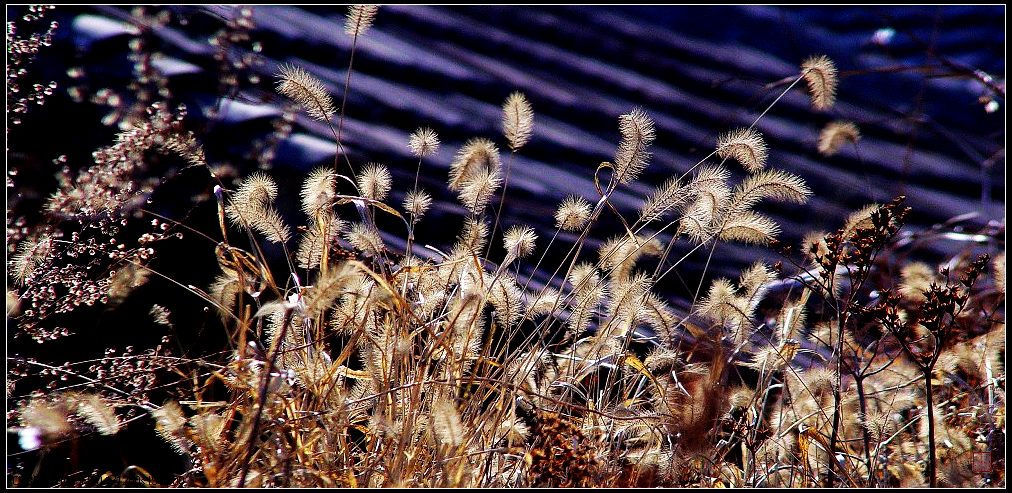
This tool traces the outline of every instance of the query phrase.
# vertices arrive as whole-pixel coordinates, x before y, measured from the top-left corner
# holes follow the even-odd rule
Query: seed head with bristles
[[[345,234],[346,240],[355,248],[361,251],[369,254],[376,255],[382,252],[384,245],[379,233],[372,227],[363,223],[354,223],[351,227]]]
[[[440,141],[435,131],[430,128],[420,128],[413,132],[409,138],[408,145],[409,149],[414,156],[420,158],[432,155],[438,151],[440,145]]]
[[[589,219],[591,212],[591,205],[584,198],[577,196],[568,196],[560,205],[555,214],[556,223],[556,227],[565,231],[576,231],[584,227]]]
[[[13,257],[12,261],[13,271],[13,275],[19,284],[23,284],[36,268],[49,259],[53,252],[54,243],[51,236],[46,233],[33,240],[27,240],[22,243],[17,253]]]
[[[473,179],[466,182],[459,192],[458,197],[462,204],[473,214],[478,214],[483,211],[500,185],[502,180],[498,169],[491,169],[482,167],[477,170],[473,176]]]
[[[298,247],[296,258],[299,267],[312,269],[311,268],[319,267],[324,249],[331,245],[339,233],[344,230],[346,222],[336,217],[332,214],[326,215],[330,223],[318,223],[318,226],[308,228],[301,238]]]
[[[857,143],[860,138],[860,133],[856,125],[852,122],[840,121],[836,121],[826,125],[820,133],[817,148],[819,153],[825,156],[830,156],[836,154],[846,141]]]
[[[759,171],[765,166],[768,153],[767,147],[760,133],[753,129],[737,129],[721,135],[718,139],[717,148],[717,155],[723,159],[732,158],[738,161],[747,170],[752,173]]]
[[[531,254],[535,247],[537,236],[532,228],[525,226],[513,226],[504,234],[504,246],[507,252],[507,258],[523,258]]]
[[[370,163],[358,174],[358,187],[363,196],[366,198],[378,201],[384,201],[391,188],[391,176],[389,171],[386,166],[378,163]]]
[[[691,196],[687,188],[683,186],[677,177],[671,177],[653,191],[649,197],[645,200],[640,212],[640,220],[644,222],[650,222],[662,219],[666,213],[687,201]]]
[[[375,5],[353,5],[349,7],[345,24],[345,32],[349,35],[355,37],[363,35],[371,27],[379,7]]]
[[[277,186],[273,179],[261,172],[255,172],[241,182],[238,189],[225,209],[226,214],[232,222],[246,228],[255,230],[266,236],[269,240],[278,243],[285,243],[290,239],[291,233],[290,228],[285,224],[280,215],[271,205],[277,196]]]
[[[730,207],[733,212],[743,211],[747,210],[764,198],[798,204],[804,204],[812,193],[804,181],[798,176],[782,170],[771,169],[749,176],[733,190]]]
[[[832,60],[824,55],[819,56],[813,56],[805,60],[802,65],[802,75],[808,86],[813,107],[818,110],[824,110],[829,108],[834,104],[838,80],[836,67]]]
[[[503,113],[502,128],[511,150],[516,151],[528,142],[532,132],[533,126],[533,117],[534,113],[530,104],[522,93],[518,92],[514,92],[507,99],[503,106]]]
[[[312,171],[307,177],[301,190],[301,200],[303,211],[311,217],[315,217],[322,211],[330,208],[335,197],[336,181],[337,175],[335,171],[329,167],[320,167]]]
[[[475,218],[466,218],[455,248],[460,248],[476,252],[484,248],[489,231],[488,225],[485,221]]]
[[[112,406],[98,394],[89,394],[91,395],[76,397],[73,399],[77,405],[76,413],[93,426],[103,435],[116,435],[122,426]]]
[[[996,256],[992,262],[992,266],[994,274],[995,287],[1004,295],[1006,289],[1005,282],[1006,284],[1005,273],[1005,253],[1003,252]]]
[[[764,215],[749,211],[745,211],[733,215],[723,224],[719,231],[718,238],[724,241],[736,241],[748,244],[766,245],[778,235],[780,230],[776,222]]]
[[[419,220],[427,211],[431,205],[432,199],[429,194],[422,190],[413,190],[406,195],[403,204],[405,211],[414,216],[415,221]]]
[[[635,180],[648,164],[650,156],[648,149],[655,138],[654,122],[641,108],[634,108],[630,113],[620,116],[620,131],[622,138],[615,156],[615,172],[618,182],[622,184]]]
[[[475,181],[476,177],[483,169],[497,173],[501,167],[501,161],[498,148],[491,141],[481,138],[474,138],[465,143],[450,166],[449,189],[455,191],[460,191],[468,182]]]
[[[336,112],[333,102],[324,83],[300,67],[289,65],[282,65],[279,69],[277,91],[301,105],[309,116],[320,121],[328,122]]]

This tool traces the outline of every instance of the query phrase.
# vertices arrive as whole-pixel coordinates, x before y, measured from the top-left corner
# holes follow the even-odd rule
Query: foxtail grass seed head
[[[36,428],[45,436],[50,439],[59,437],[71,431],[72,427],[68,419],[68,410],[65,402],[50,402],[41,398],[35,398],[21,411],[21,425],[27,428]]]
[[[354,223],[345,234],[345,237],[352,246],[358,250],[371,255],[377,255],[382,252],[384,245],[379,233],[372,227],[363,223]]]
[[[812,105],[816,110],[824,110],[830,108],[834,104],[838,82],[838,74],[836,66],[831,59],[824,55],[810,57],[805,60],[801,67],[803,77],[808,86]]]
[[[9,318],[18,314],[20,305],[20,301],[17,293],[8,288],[6,291],[6,309],[7,317]]]
[[[25,240],[19,247],[18,251],[13,257],[12,261],[14,277],[19,284],[23,284],[37,267],[48,260],[53,254],[54,243],[52,237],[46,233],[33,240]]]
[[[86,421],[93,426],[103,435],[115,435],[120,431],[121,425],[113,407],[98,394],[91,394],[86,396],[81,396],[75,399],[77,406],[76,413]]]
[[[349,35],[355,37],[364,35],[367,30],[371,27],[379,8],[377,5],[353,5],[349,7],[345,23],[345,32]]]
[[[912,262],[902,267],[900,271],[900,277],[902,281],[899,286],[899,292],[906,298],[919,302],[923,302],[926,298],[926,292],[929,291],[931,284],[938,282],[937,272],[928,265],[922,262]]]
[[[277,243],[286,243],[291,237],[291,230],[284,222],[280,214],[271,206],[277,195],[277,186],[273,179],[261,172],[256,172],[243,181],[225,209],[226,214],[234,224],[257,231],[265,236],[271,241]]]
[[[366,198],[378,201],[383,201],[391,189],[391,174],[386,166],[378,163],[368,163],[358,176],[358,187],[363,196]]]
[[[749,173],[754,173],[764,168],[767,159],[768,149],[761,134],[753,129],[748,128],[744,129],[737,129],[721,135],[718,139],[717,148],[717,155],[723,159],[732,158],[738,161]]]
[[[555,214],[556,223],[556,227],[565,231],[576,231],[582,229],[586,224],[589,219],[592,209],[591,204],[585,199],[581,197],[573,195],[566,198],[560,205]]]
[[[857,143],[860,138],[860,133],[856,125],[852,122],[840,121],[836,121],[826,125],[820,133],[817,146],[818,152],[825,156],[832,156],[838,152],[845,142]]]
[[[516,151],[525,145],[528,141],[532,133],[534,113],[530,104],[522,93],[518,92],[514,92],[507,99],[503,106],[503,110],[502,129],[512,151]]]
[[[662,219],[668,212],[681,205],[691,198],[691,194],[687,188],[682,185],[678,177],[670,177],[661,185],[656,188],[645,201],[640,211],[640,215],[641,221],[648,223]]]
[[[1005,271],[1006,266],[1005,261],[1005,253],[1003,252],[996,256],[992,262],[994,277],[995,286],[1004,296],[1006,288]]]
[[[329,167],[320,167],[312,171],[307,177],[300,192],[302,208],[305,213],[311,217],[315,217],[321,212],[330,208],[334,200],[336,193],[336,185],[337,173]]]
[[[648,150],[655,138],[654,121],[641,108],[634,108],[631,112],[620,116],[619,121],[619,127],[622,138],[615,155],[615,174],[619,183],[624,184],[635,180],[648,164],[651,156]]]
[[[731,199],[731,211],[746,211],[763,199],[769,199],[781,202],[804,204],[811,195],[811,191],[803,179],[796,175],[785,171],[774,169],[769,169],[749,176],[734,189]]]
[[[301,106],[311,118],[328,123],[335,113],[334,103],[323,82],[303,69],[292,65],[283,65],[279,68],[277,92],[290,98]]]
[[[528,256],[534,251],[537,236],[532,228],[525,226],[513,226],[504,234],[504,246],[509,257],[516,258],[523,258]]]
[[[407,193],[403,203],[404,210],[414,216],[414,220],[416,221],[422,218],[429,208],[431,206],[432,200],[431,196],[423,190],[414,190]]]
[[[490,169],[482,167],[475,172],[473,180],[467,181],[461,189],[458,195],[459,199],[464,206],[474,215],[481,213],[487,206],[492,197],[500,185],[502,180],[498,169]]]
[[[490,176],[498,173],[501,166],[500,152],[492,141],[482,138],[474,138],[467,141],[458,153],[450,167],[449,189],[453,191],[461,191],[469,182],[473,182],[480,173],[485,169],[485,176]]]
[[[415,157],[422,158],[435,154],[438,150],[440,145],[440,141],[435,131],[430,128],[420,128],[413,132],[409,138],[408,145],[410,151]]]
[[[744,211],[731,216],[720,228],[718,238],[724,241],[735,241],[749,244],[766,245],[778,235],[780,231],[779,225],[769,217],[752,211]]]

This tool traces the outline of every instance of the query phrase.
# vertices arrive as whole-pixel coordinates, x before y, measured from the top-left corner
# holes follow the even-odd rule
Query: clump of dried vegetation
[[[597,197],[570,196],[557,207],[554,232],[501,221],[502,203],[509,200],[510,168],[537,126],[533,106],[521,92],[511,94],[502,107],[502,136],[476,136],[461,147],[450,166],[448,185],[464,210],[464,223],[445,253],[413,244],[433,200],[417,179],[441,144],[435,130],[421,127],[404,143],[418,160],[414,184],[394,183],[384,164],[351,161],[341,145],[345,103],[335,104],[325,84],[300,66],[279,66],[275,89],[305,116],[328,125],[334,136],[335,161],[304,176],[299,199],[284,196],[270,171],[255,171],[233,181],[225,168],[207,161],[200,139],[185,128],[185,107],[171,107],[140,46],[136,58],[137,97],[110,107],[120,133],[77,173],[60,163],[57,186],[37,218],[13,217],[8,201],[8,337],[29,337],[44,345],[67,336],[66,316],[92,304],[115,306],[153,277],[172,278],[151,265],[162,243],[182,235],[207,236],[207,254],[217,258],[218,276],[207,286],[176,286],[223,336],[220,351],[195,358],[173,349],[175,313],[156,303],[143,312],[165,336],[153,347],[110,349],[99,359],[58,364],[39,357],[8,354],[8,429],[27,451],[8,456],[8,485],[29,485],[32,473],[10,463],[37,464],[99,435],[114,436],[129,428],[152,428],[185,462],[170,482],[159,483],[141,467],[79,475],[60,484],[168,484],[176,486],[400,487],[615,486],[1003,486],[1005,410],[1004,245],[986,253],[967,250],[939,268],[898,255],[906,209],[902,197],[856,211],[833,232],[814,232],[793,249],[776,240],[780,226],[755,208],[763,200],[803,207],[812,193],[802,177],[771,166],[771,150],[754,124],[719,135],[713,151],[688,171],[655,187],[637,211],[619,211],[609,199],[650,165],[654,126],[648,111],[636,107],[619,117],[617,151],[594,169]],[[718,279],[702,290],[688,313],[674,309],[654,285],[680,267],[671,245],[677,241],[693,252],[736,241],[784,256],[776,266],[758,260],[736,280]],[[189,229],[185,218],[161,218],[145,209],[166,155],[206,174],[211,231]],[[46,86],[26,97],[15,80],[58,26],[24,37],[20,20],[8,26],[8,125],[45,97]],[[783,92],[807,89],[816,111],[833,106],[839,74],[829,57],[806,59]],[[829,155],[860,137],[854,123],[838,122],[824,130],[817,151]],[[625,233],[604,241],[596,254],[583,249],[604,214],[620,218]],[[377,8],[353,6],[345,35],[366,37]],[[223,45],[249,42],[250,17],[244,13],[215,38]],[[541,286],[521,275],[521,263],[553,273]],[[293,225],[278,207],[285,200],[298,200],[302,221]],[[559,265],[543,265],[546,250],[568,250]],[[147,29],[158,28],[158,15],[141,9]],[[33,9],[23,20],[37,24],[47,9]],[[389,247],[388,233],[402,236],[404,249]],[[393,204],[391,189],[403,186],[404,200]],[[353,89],[351,61],[343,93]],[[270,262],[269,251],[281,251],[282,262]],[[381,230],[379,224],[400,224],[399,231]],[[9,171],[7,190],[18,189]]]

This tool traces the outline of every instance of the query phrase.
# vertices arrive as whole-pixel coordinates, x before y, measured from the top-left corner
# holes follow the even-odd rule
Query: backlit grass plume
[[[320,121],[329,122],[336,112],[333,101],[324,83],[301,68],[293,65],[282,65],[279,69],[277,91],[281,94],[287,96],[300,105],[309,116]]]
[[[614,158],[616,180],[620,185],[635,180],[648,164],[651,156],[649,149],[655,138],[654,122],[641,108],[635,108],[629,113],[619,117],[619,129],[622,137]]]
[[[801,68],[801,74],[808,86],[812,105],[817,110],[825,110],[831,107],[835,101],[838,82],[838,71],[832,60],[824,55],[810,57],[803,62]]]
[[[363,35],[371,27],[376,15],[378,11],[378,6],[374,5],[353,5],[349,7],[345,22],[345,32],[349,35],[355,37]]]

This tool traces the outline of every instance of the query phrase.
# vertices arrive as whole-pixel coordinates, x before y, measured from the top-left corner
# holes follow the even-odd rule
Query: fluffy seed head
[[[1005,253],[1003,252],[996,256],[992,262],[992,266],[994,274],[994,280],[996,288],[1004,295],[1006,287],[1005,272]]]
[[[478,214],[483,211],[500,185],[502,180],[498,169],[479,168],[474,174],[473,180],[465,182],[458,195],[459,201],[473,214]]]
[[[678,177],[671,177],[653,191],[641,207],[640,214],[641,221],[646,222],[650,222],[660,220],[671,210],[681,205],[692,197],[688,189],[682,185]]]
[[[430,128],[419,128],[410,135],[408,145],[409,149],[414,156],[420,158],[428,156],[437,152],[440,145],[440,142],[435,131]]]
[[[277,195],[277,185],[269,176],[261,172],[255,172],[240,183],[238,190],[234,193],[230,202],[225,209],[226,214],[232,222],[243,227],[257,231],[266,236],[270,241],[278,243],[286,243],[291,237],[291,230],[284,222],[280,214],[271,206]]]
[[[555,214],[556,223],[556,227],[562,230],[569,231],[576,231],[582,229],[586,224],[589,219],[592,209],[590,203],[581,197],[573,195],[566,198],[560,205]]]
[[[478,251],[484,248],[489,231],[488,224],[484,221],[473,218],[469,218],[465,220],[459,239],[460,243],[464,245],[468,248],[474,251]]]
[[[525,226],[513,226],[505,233],[504,240],[504,246],[507,252],[508,257],[517,258],[523,258],[531,254],[535,247],[537,236],[532,228]]]
[[[391,176],[389,171],[386,166],[378,163],[369,163],[358,176],[358,187],[363,196],[372,200],[381,201],[385,199],[391,188]]]
[[[276,90],[281,94],[290,98],[301,106],[311,118],[326,122],[332,118],[335,112],[334,104],[323,82],[310,74],[302,68],[291,65],[281,65],[278,75],[279,81]]]
[[[419,220],[427,211],[431,205],[432,199],[429,194],[422,190],[413,190],[406,195],[403,204],[405,211],[414,216],[415,221]]]
[[[825,156],[830,156],[836,154],[846,141],[857,143],[860,138],[860,133],[856,125],[852,122],[840,121],[836,121],[826,125],[820,133],[817,148],[819,153]]]
[[[19,248],[18,253],[14,255],[12,260],[13,274],[19,284],[23,284],[36,268],[49,259],[53,252],[54,243],[51,236],[47,234],[43,234],[34,240],[25,240]]]
[[[501,161],[498,149],[493,142],[482,138],[473,138],[465,143],[458,153],[455,159],[451,164],[449,184],[450,190],[458,191],[465,187],[468,182],[475,181],[478,174],[484,169],[487,175],[498,172],[501,167]]]
[[[803,77],[807,83],[811,98],[812,106],[818,110],[824,110],[829,108],[834,104],[838,80],[836,67],[832,60],[824,55],[810,57],[805,60],[801,67]]]
[[[363,35],[371,26],[379,7],[375,5],[353,5],[349,7],[345,24],[345,32],[349,35],[354,37]]]
[[[450,447],[457,447],[464,441],[464,430],[459,413],[451,400],[440,400],[433,405],[431,416],[433,423],[434,437],[439,444]]]
[[[724,241],[735,241],[752,244],[766,245],[779,234],[779,226],[767,216],[750,211],[745,211],[729,217],[720,229],[718,238]]]
[[[507,99],[503,106],[503,111],[502,128],[511,150],[516,151],[528,142],[532,132],[534,114],[530,104],[522,93],[518,92],[514,92]]]
[[[765,165],[768,154],[768,149],[760,133],[753,129],[737,129],[721,135],[718,139],[717,154],[723,159],[732,158],[738,161],[747,170],[752,173],[761,170]]]
[[[600,275],[595,266],[587,262],[582,262],[573,268],[568,277],[569,282],[572,284],[575,291],[584,291],[595,285],[600,284]]]
[[[648,149],[655,137],[654,121],[640,108],[634,108],[630,113],[620,116],[620,131],[622,138],[615,156],[615,171],[618,183],[623,184],[635,180],[647,165],[650,157]]]
[[[313,227],[309,227],[300,239],[296,256],[299,267],[312,269],[320,265],[324,249],[329,247],[337,236],[345,227],[346,223],[332,214],[327,214],[327,222],[319,222]]]
[[[377,255],[382,252],[384,245],[379,233],[373,228],[363,223],[354,223],[346,233],[345,236],[349,243],[355,248],[368,254]]]
[[[747,210],[763,199],[771,199],[775,201],[802,204],[806,202],[811,192],[804,180],[798,176],[785,171],[774,169],[770,169],[749,176],[734,189],[730,206],[732,213]]]
[[[119,432],[121,425],[113,407],[98,394],[92,394],[75,399],[77,406],[77,414],[83,418],[103,435],[114,435]]]
[[[313,170],[307,177],[300,192],[301,198],[302,208],[305,213],[311,217],[316,217],[321,211],[329,210],[335,196],[337,173],[329,167],[321,167]]]

